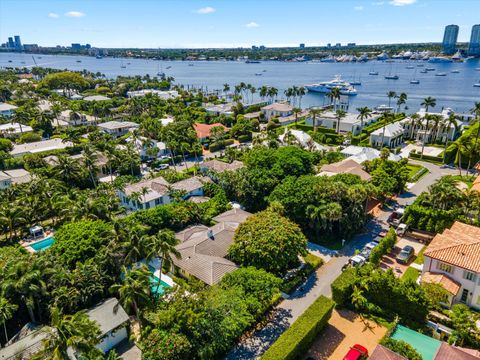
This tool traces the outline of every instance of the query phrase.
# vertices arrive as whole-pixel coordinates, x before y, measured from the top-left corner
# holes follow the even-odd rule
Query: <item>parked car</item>
[[[415,254],[414,248],[412,246],[406,245],[397,256],[396,259],[398,263],[405,263],[405,264],[409,262]]]
[[[368,355],[368,350],[363,346],[359,344],[356,344],[352,347],[351,347],[347,354],[344,356],[343,360],[355,360],[366,359]]]
[[[406,208],[400,207],[396,209],[395,209],[389,217],[388,216],[387,223],[389,224],[395,227],[396,227],[400,224]]]
[[[379,245],[379,242],[378,242],[374,240],[370,242],[365,245],[364,250],[366,249],[370,251],[374,248]]]
[[[399,236],[404,236],[406,232],[408,229],[408,225],[403,223],[399,224],[396,230],[396,234]]]
[[[160,164],[154,169],[159,170],[164,170],[169,168],[169,164]]]
[[[361,266],[365,264],[367,260],[364,256],[360,255],[356,255],[349,259],[349,263],[353,266]]]

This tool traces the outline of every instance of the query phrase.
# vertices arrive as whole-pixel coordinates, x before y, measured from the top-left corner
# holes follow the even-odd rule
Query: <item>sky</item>
[[[441,42],[445,25],[454,23],[460,26],[459,41],[469,41],[472,24],[480,23],[480,0],[245,0],[61,0],[0,0],[0,42],[5,42],[9,36],[20,35],[23,43],[36,43],[42,46],[68,46],[72,43],[89,43],[95,47],[178,48],[230,47],[249,47],[253,45],[278,46],[297,46],[300,42],[310,46],[354,42],[358,44],[409,43],[418,42]]]

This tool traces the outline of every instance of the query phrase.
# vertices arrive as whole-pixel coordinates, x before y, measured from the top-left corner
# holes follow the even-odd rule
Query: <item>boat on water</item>
[[[419,72],[424,74],[429,72],[425,69],[424,69]]]
[[[81,63],[81,60],[76,60],[77,63]]]
[[[399,76],[397,75],[385,75],[385,79],[394,80],[398,80],[399,78]]]
[[[188,66],[195,66],[193,65],[195,64],[192,63],[188,64]]]
[[[9,63],[12,63],[12,60],[8,60]]]
[[[385,105],[386,104],[381,104],[383,105],[380,105],[374,108],[375,111],[380,112],[388,112],[393,111],[393,107]]]
[[[245,63],[250,64],[260,63],[260,61],[256,60],[246,60]]]
[[[475,84],[474,82],[473,87],[480,87],[480,82],[476,83]]]
[[[263,70],[261,71],[263,72],[267,72],[267,70],[265,69]]]
[[[357,95],[357,91],[352,85],[352,84],[346,81],[342,80],[340,76],[336,75],[334,79],[329,81],[321,82],[318,83],[305,85],[306,89],[311,92],[326,93],[330,93],[334,89],[339,89],[341,95],[345,95],[352,96]]]
[[[424,64],[417,64],[417,67],[424,67]]]
[[[407,66],[406,65],[406,69],[414,69],[415,67],[411,65]]]
[[[260,73],[255,73],[255,76],[261,76],[264,74]]]
[[[332,63],[336,62],[335,56],[334,58],[332,55],[330,55],[324,58],[320,59],[320,62],[325,63]]]
[[[166,69],[171,69],[172,66],[167,66]]]
[[[439,76],[442,77],[447,76],[447,73],[443,72],[438,72],[440,73],[436,73],[435,76]]]
[[[104,58],[100,55],[96,55],[96,59],[101,59]]]
[[[410,84],[416,84],[414,85],[419,84],[420,84],[420,81],[417,79],[412,79],[411,81],[410,79]]]
[[[458,70],[452,70],[451,73],[460,73],[460,71]]]
[[[130,65],[132,63],[128,62],[127,61],[127,65]]]
[[[375,76],[379,74],[378,71],[371,71],[370,70],[369,75],[371,75]]]
[[[435,68],[428,67],[425,69],[428,73],[428,71],[435,71],[436,69]]]

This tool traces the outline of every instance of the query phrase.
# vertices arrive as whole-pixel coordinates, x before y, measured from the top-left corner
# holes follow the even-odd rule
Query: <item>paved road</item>
[[[271,318],[264,327],[254,332],[251,336],[237,344],[227,356],[225,360],[237,360],[258,359],[266,350],[320,295],[331,297],[330,284],[341,274],[341,269],[349,257],[353,255],[356,249],[361,249],[366,243],[370,241],[382,230],[390,228],[386,222],[390,211],[382,211],[377,218],[368,223],[364,232],[359,234],[340,251],[338,257],[334,257],[309,277],[303,285],[303,291],[298,290],[287,299],[283,300],[271,313]],[[429,163],[416,161],[411,162],[425,167],[430,171],[408,191],[398,198],[399,205],[410,205],[416,197],[442,176],[447,175],[454,175],[458,172],[453,169],[443,169],[436,165]],[[324,253],[330,253],[326,248]]]

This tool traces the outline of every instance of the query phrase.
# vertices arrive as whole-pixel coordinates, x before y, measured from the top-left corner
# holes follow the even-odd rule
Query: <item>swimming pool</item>
[[[151,273],[150,280],[150,284],[151,292],[157,295],[162,295],[165,291],[165,289],[171,288],[171,286],[162,280],[160,280],[160,286],[158,286],[159,278],[153,274],[157,271],[156,270],[154,266],[148,265],[148,267],[152,274]]]
[[[421,355],[424,360],[430,360],[434,359],[436,353],[441,344],[442,343],[438,340],[430,337],[400,325],[397,326],[391,337],[396,340],[402,340],[406,342],[412,346]]]
[[[36,252],[45,250],[52,246],[55,241],[53,237],[53,235],[31,245],[29,246]]]

